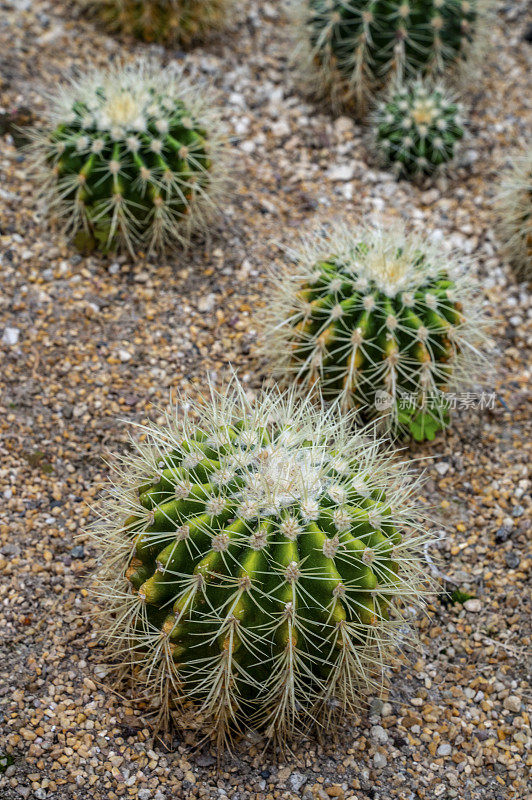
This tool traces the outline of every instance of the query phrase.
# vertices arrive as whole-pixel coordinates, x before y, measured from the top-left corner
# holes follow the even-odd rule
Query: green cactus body
[[[379,103],[372,120],[374,143],[380,159],[385,166],[391,167],[398,176],[412,177],[441,171],[455,156],[458,144],[464,135],[460,106],[449,97],[441,86],[431,87],[418,80],[408,85],[395,87],[386,99]]]
[[[309,54],[320,76],[325,89],[332,91],[336,101],[344,105],[355,105],[358,111],[364,111],[369,98],[393,79],[419,75],[435,76],[466,59],[469,53],[476,29],[485,4],[482,0],[301,0],[301,35],[306,37],[309,46]]]
[[[203,40],[214,31],[223,29],[226,25],[233,0],[80,0],[85,7],[98,15],[110,30],[129,34],[148,42],[157,42],[169,45],[178,42],[183,45],[187,46],[198,40]]]
[[[532,146],[527,150],[520,152],[514,157],[511,169],[506,173],[499,191],[498,199],[499,223],[498,228],[501,241],[513,267],[517,275],[525,279],[530,279],[532,272]]]
[[[339,229],[330,237],[311,242],[300,258],[300,270],[287,270],[278,284],[263,335],[275,374],[284,379],[290,374],[304,392],[316,390],[327,400],[340,399],[343,408],[359,407],[363,416],[379,416],[395,431],[404,429],[417,439],[431,438],[448,423],[448,405],[445,392],[459,381],[473,381],[476,363],[480,356],[477,345],[482,341],[482,321],[467,285],[471,278],[452,277],[457,272],[437,249],[417,237],[407,237],[403,230],[393,230],[386,234],[379,230],[350,233],[347,229]]]
[[[160,250],[173,243],[186,243],[192,231],[203,224],[216,205],[223,148],[221,135],[199,101],[199,91],[192,90],[181,73],[142,63],[113,72],[93,74],[63,93],[54,112],[55,127],[35,134],[34,149],[42,171],[42,199],[52,214],[60,217],[80,249],[91,249],[97,245],[106,251],[126,247],[134,255],[139,249]]]
[[[347,432],[347,423],[278,395],[264,395],[252,405],[240,388],[211,399],[212,408],[198,407],[199,426],[171,421],[169,429],[151,429],[152,451],[143,448],[142,461],[120,502],[114,530],[107,514],[97,536],[108,552],[102,563],[108,604],[111,650],[134,652],[142,681],[162,672],[174,701],[192,700],[223,737],[251,725],[281,739],[309,724],[321,707],[325,719],[333,696],[347,709],[354,707],[359,691],[378,684],[380,668],[398,629],[401,602],[415,602],[422,592],[423,570],[417,559],[425,534],[406,530],[413,520],[404,473],[378,454],[376,443]],[[116,554],[123,552],[122,567],[117,570]]]

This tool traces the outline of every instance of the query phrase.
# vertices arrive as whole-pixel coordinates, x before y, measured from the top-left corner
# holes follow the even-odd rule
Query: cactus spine
[[[274,290],[274,298],[263,326],[264,350],[276,375],[282,380],[293,379],[305,394],[315,390],[327,400],[339,398],[343,408],[359,407],[364,417],[380,416],[392,432],[407,432],[418,440],[434,438],[435,433],[448,423],[448,405],[445,390],[470,384],[482,359],[478,348],[483,339],[483,321],[472,279],[467,273],[460,275],[458,267],[427,240],[406,234],[400,226],[386,233],[379,229],[350,231],[345,227],[338,227],[330,236],[310,238],[302,252],[294,254],[296,264],[279,275]]]
[[[79,0],[88,11],[98,16],[110,31],[129,34],[148,42],[156,42],[168,45],[179,43],[184,46],[189,46],[195,42],[203,40],[215,31],[226,27],[234,0]]]
[[[299,20],[297,25],[301,41],[300,53],[304,71],[310,78],[310,86],[319,87],[318,92],[331,95],[334,104],[353,108],[359,113],[364,113],[371,98],[392,80],[422,75],[434,77],[469,59],[475,34],[486,9],[486,0],[298,0]]]
[[[398,177],[411,177],[430,174],[443,169],[455,156],[458,144],[464,135],[461,108],[446,92],[441,85],[431,86],[419,79],[409,85],[394,86],[387,98],[381,101],[373,114],[372,121],[374,144],[381,162],[386,166],[392,168]]]
[[[111,656],[129,662],[137,682],[166,711],[191,701],[217,732],[221,744],[239,730],[256,728],[280,742],[316,721],[327,726],[335,708],[353,709],[360,692],[377,687],[400,630],[402,604],[417,604],[424,592],[426,569],[420,556],[428,536],[416,521],[416,512],[410,497],[413,487],[403,464],[393,463],[370,437],[351,431],[349,416],[341,418],[334,411],[318,412],[309,402],[298,404],[293,396],[270,392],[251,402],[236,381],[232,387],[198,405],[188,402],[168,412],[166,427],[149,426],[135,456],[119,462],[93,536],[102,552],[97,591]]]
[[[33,151],[40,183],[40,198],[45,212],[62,221],[65,230],[83,250],[98,245],[105,250],[127,249],[134,256],[138,250],[160,251],[171,245],[186,244],[194,230],[204,228],[216,210],[225,185],[224,157],[227,149],[217,116],[199,89],[191,86],[179,70],[142,61],[135,65],[94,72],[65,88],[53,101],[48,128],[33,133]]]
[[[519,153],[514,157],[512,167],[506,174],[501,186],[498,199],[499,211],[499,234],[505,250],[517,275],[528,280],[532,274],[532,146],[527,149]]]

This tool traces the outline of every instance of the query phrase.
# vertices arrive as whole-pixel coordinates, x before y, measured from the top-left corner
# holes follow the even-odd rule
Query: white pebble
[[[380,744],[385,744],[388,740],[388,735],[385,729],[380,725],[376,725],[371,728],[371,735],[372,739]]]
[[[331,167],[327,172],[327,176],[333,181],[349,181],[353,178],[355,169],[353,164],[345,164],[343,165],[335,165]]]
[[[13,346],[17,344],[19,339],[19,334],[20,332],[18,328],[10,327],[6,327],[3,334],[2,341],[5,344]]]
[[[519,713],[521,709],[521,702],[520,698],[516,696],[510,695],[504,699],[503,704],[504,708],[514,713]]]

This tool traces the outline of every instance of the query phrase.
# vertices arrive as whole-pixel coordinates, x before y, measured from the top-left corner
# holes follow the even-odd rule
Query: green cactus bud
[[[464,134],[461,107],[449,96],[441,85],[432,86],[419,79],[409,85],[395,86],[386,98],[379,103],[372,117],[373,139],[379,157],[384,166],[391,167],[398,177],[411,177],[430,174],[443,169],[455,156],[458,144]]]
[[[41,202],[45,212],[62,222],[65,231],[81,249],[91,249],[98,245],[104,250],[126,249],[134,256],[138,250],[161,251],[171,245],[186,245],[193,231],[204,228],[218,207],[225,181],[224,157],[228,150],[218,119],[202,89],[191,87],[179,69],[163,68],[154,63],[141,61],[134,65],[94,72],[62,89],[52,103],[48,127],[33,132],[33,156],[39,169]]]
[[[213,32],[224,29],[227,25],[234,0],[78,0],[82,7],[90,13],[100,18],[106,27],[113,32],[120,32],[132,35],[147,42],[156,42],[168,45],[178,43],[187,47],[195,42],[204,40]]]
[[[435,77],[470,60],[473,41],[486,12],[487,0],[298,0],[297,32],[301,40],[299,51],[303,74],[313,93],[331,95],[334,104],[353,109],[362,114],[367,110],[368,101],[392,80],[422,75]]]
[[[379,417],[393,433],[407,432],[418,440],[434,438],[435,433],[447,425],[449,403],[445,392],[471,383],[484,360],[479,349],[484,337],[479,298],[471,273],[461,271],[449,256],[420,236],[408,236],[402,228],[351,231],[340,225],[330,236],[310,238],[301,253],[294,255],[297,265],[283,272],[276,280],[273,299],[263,322],[263,349],[280,380],[294,380],[303,393],[316,392],[328,401],[338,398],[343,409],[359,408],[363,417]]]
[[[532,272],[532,146],[528,150],[522,151],[515,155],[510,169],[506,172],[499,191],[498,200],[499,223],[498,228],[500,238],[506,253],[517,275],[525,279],[530,279]]]
[[[360,692],[377,689],[402,626],[401,607],[419,603],[427,587],[422,552],[430,537],[417,522],[411,496],[413,486],[403,463],[392,462],[367,432],[354,433],[349,415],[318,411],[309,401],[299,403],[293,396],[268,391],[252,402],[235,378],[232,386],[203,402],[169,410],[166,427],[149,426],[130,463],[120,460],[93,534],[101,554],[97,593],[110,655],[131,664],[133,675],[144,694],[168,709],[191,701],[217,732],[221,744],[239,730],[257,728],[280,742],[318,720],[326,726],[336,708],[355,709]]]

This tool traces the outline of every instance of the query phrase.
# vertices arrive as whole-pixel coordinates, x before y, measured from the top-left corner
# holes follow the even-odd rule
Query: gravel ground
[[[523,142],[532,125],[531,46],[525,40],[527,0],[500,5],[481,79],[470,84],[472,111],[469,139],[457,175],[436,187],[398,183],[375,167],[365,145],[364,130],[345,117],[334,120],[299,95],[287,62],[291,43],[280,3],[242,0],[233,32],[186,57],[192,73],[204,75],[217,87],[234,143],[236,193],[207,245],[198,242],[187,256],[150,263],[77,256],[73,248],[43,228],[34,209],[32,175],[9,134],[0,138],[1,389],[0,400],[0,767],[0,799],[41,798],[84,800],[203,798],[271,800],[275,798],[471,799],[524,800],[530,704],[525,657],[530,648],[530,506],[527,467],[531,460],[528,383],[532,309],[529,294],[500,259],[492,226],[492,188],[510,147]],[[88,542],[76,538],[90,518],[89,508],[105,476],[104,453],[125,447],[126,430],[122,420],[144,421],[175,387],[200,392],[208,372],[220,383],[234,364],[252,389],[261,385],[263,367],[256,357],[252,313],[264,303],[266,271],[302,228],[341,215],[349,221],[406,218],[413,227],[434,229],[444,245],[460,247],[476,259],[493,326],[495,372],[478,389],[496,395],[493,409],[460,408],[447,437],[411,450],[429,476],[421,498],[449,533],[439,552],[446,588],[473,595],[466,603],[453,603],[448,594],[437,597],[415,624],[420,636],[419,650],[402,654],[390,675],[390,689],[325,742],[304,739],[284,761],[277,762],[251,739],[218,764],[209,746],[195,750],[191,734],[174,740],[172,752],[151,739],[140,703],[111,691],[93,629],[86,579],[95,561]],[[41,0],[0,0],[0,111],[22,106],[38,120],[44,106],[42,87],[54,87],[64,70],[148,51],[170,60],[184,55],[109,38],[72,14],[66,4]]]

